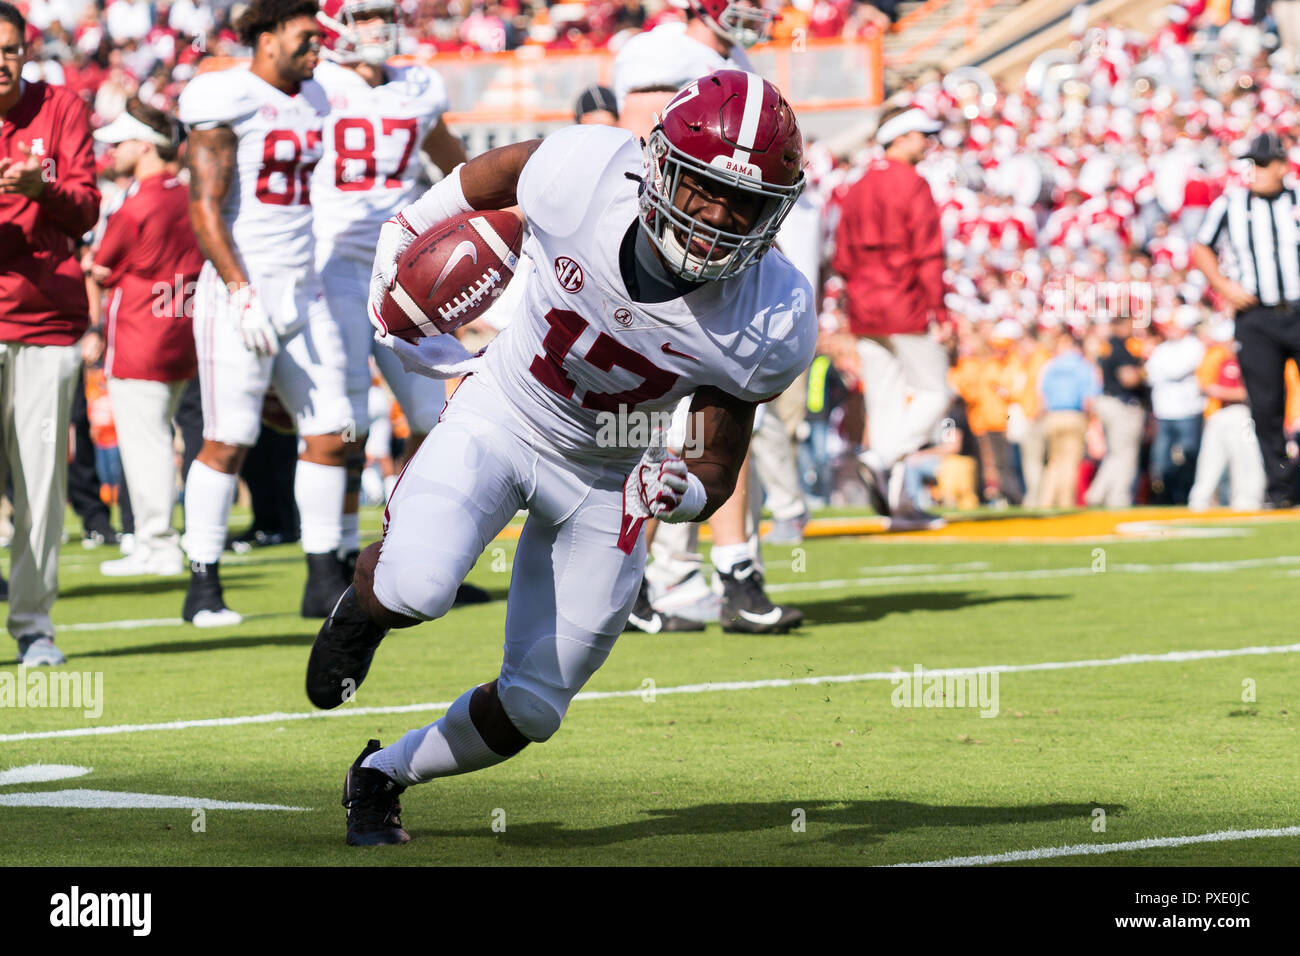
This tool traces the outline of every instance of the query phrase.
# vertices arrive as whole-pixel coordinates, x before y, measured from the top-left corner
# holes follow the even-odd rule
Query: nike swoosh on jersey
[[[738,615],[748,621],[756,624],[771,625],[778,623],[782,615],[782,608],[778,607],[774,607],[770,611],[762,614],[758,614],[742,610],[738,610]]]
[[[453,251],[447,262],[438,277],[428,296],[431,299],[445,279],[461,260],[468,256],[477,265],[477,256],[475,244],[471,241],[465,239]]]
[[[696,357],[680,351],[673,348],[669,342],[665,342],[661,348],[664,353],[681,357],[689,360],[698,362],[700,360]]]

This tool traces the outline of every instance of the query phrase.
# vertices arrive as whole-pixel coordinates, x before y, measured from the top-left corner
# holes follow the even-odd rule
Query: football
[[[483,314],[502,292],[516,271],[524,230],[522,219],[510,211],[472,211],[441,222],[415,239],[398,260],[394,286],[384,298],[380,316],[389,333],[409,341],[454,331]]]

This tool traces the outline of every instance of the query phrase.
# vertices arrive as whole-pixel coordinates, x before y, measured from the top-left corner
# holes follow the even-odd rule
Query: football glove
[[[381,317],[384,298],[395,283],[398,259],[418,235],[403,216],[399,213],[385,222],[381,228],[373,264],[367,311],[371,323],[378,333],[386,335],[388,330]]]
[[[250,283],[239,287],[231,298],[238,315],[239,330],[246,348],[258,356],[269,357],[276,355],[279,350],[279,332],[262,303],[255,288]]]
[[[651,517],[670,523],[688,522],[694,520],[706,506],[706,493],[700,480],[688,470],[685,462],[661,444],[651,444],[624,484],[624,511],[627,516],[633,518]]]
[[[398,358],[405,372],[439,380],[462,377],[476,370],[480,353],[471,355],[454,335],[439,335],[420,339],[414,343],[376,329],[374,340],[392,351]]]

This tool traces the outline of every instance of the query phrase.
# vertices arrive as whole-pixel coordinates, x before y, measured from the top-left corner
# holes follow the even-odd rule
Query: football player
[[[354,581],[316,638],[307,669],[307,693],[316,706],[330,709],[351,698],[386,631],[440,618],[451,606],[457,586],[485,548],[521,507],[528,511],[516,554],[508,599],[504,660],[496,679],[466,691],[438,722],[409,732],[386,749],[372,740],[350,768],[345,785],[349,844],[406,843],[398,799],[406,786],[494,765],[555,734],[573,697],[609,655],[637,595],[646,556],[641,529],[647,517],[678,523],[706,518],[731,496],[749,442],[756,406],[782,392],[811,363],[818,328],[809,283],[771,243],[804,184],[802,139],[794,113],[776,88],[755,74],[722,70],[687,86],[672,100],[644,148],[628,131],[597,125],[567,127],[544,139],[495,149],[468,162],[383,226],[369,305],[381,342],[393,348],[412,371],[448,363],[457,343],[444,334],[413,345],[386,334],[379,313],[400,253],[419,233],[458,213],[518,205],[531,230],[524,246],[535,264],[521,309],[483,354],[455,364],[470,372],[393,491],[383,540],[362,551]],[[692,395],[692,458],[679,458],[657,443],[620,445],[606,439],[609,415],[652,422]]]
[[[192,573],[182,617],[198,626],[237,624],[241,617],[225,605],[217,570],[241,463],[259,433],[264,396],[270,384],[293,416],[306,445],[295,470],[295,494],[301,517],[301,541],[310,571],[300,610],[304,616],[325,617],[348,582],[337,557],[345,481],[343,432],[351,419],[345,384],[343,345],[315,269],[310,184],[312,171],[322,154],[323,119],[330,109],[324,90],[310,79],[318,61],[322,29],[315,19],[317,0],[253,0],[239,23],[240,41],[254,49],[251,66],[200,74],[187,85],[179,100],[179,117],[190,128],[191,222],[206,259],[196,290],[194,324],[204,419],[204,444],[186,477],[184,546]]]
[[[620,49],[615,60],[613,84],[621,125],[641,137],[647,137],[663,107],[682,86],[712,72],[729,68],[753,70],[744,49],[766,38],[774,16],[761,0],[671,0],[672,4],[685,10],[687,22],[670,21],[630,38]]]
[[[316,261],[331,312],[339,325],[347,356],[347,384],[354,422],[368,423],[368,399],[371,383],[369,359],[371,352],[411,425],[410,452],[420,444],[440,414],[446,398],[443,382],[405,375],[393,352],[377,345],[365,312],[374,254],[382,223],[417,196],[422,153],[445,173],[467,160],[463,145],[441,118],[449,106],[445,86],[438,72],[420,65],[392,66],[385,62],[397,52],[400,33],[394,0],[326,0],[317,16],[325,31],[321,62],[313,77],[325,91],[332,108],[324,130],[324,154],[315,171],[312,188],[315,207]],[[352,568],[359,550],[358,509],[367,434],[361,433],[347,444],[347,479],[340,557]]]
[[[757,537],[757,517],[749,514],[759,499],[751,500],[749,479],[739,482],[736,493],[709,522],[713,540],[711,555],[721,593],[721,602],[700,572],[702,564],[696,524],[662,529],[651,523],[646,532],[654,557],[627,626],[650,633],[703,630],[705,621],[720,620],[724,630],[752,633],[782,633],[802,622],[799,609],[774,605],[765,593]],[[666,103],[683,85],[715,71],[734,67],[751,70],[744,50],[767,36],[773,16],[761,0],[674,0],[686,9],[687,21],[666,23],[626,41],[615,60],[613,84],[620,109],[620,125],[642,138],[647,136]],[[680,442],[689,403],[684,401],[678,410],[673,439]],[[751,536],[746,523],[755,525]]]

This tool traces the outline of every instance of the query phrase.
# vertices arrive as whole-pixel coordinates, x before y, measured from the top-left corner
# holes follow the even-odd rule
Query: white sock
[[[190,561],[205,564],[214,564],[218,562],[225,545],[230,512],[236,493],[238,480],[236,475],[222,473],[195,459],[191,464],[186,481],[184,506],[185,530],[183,546]]]
[[[403,785],[409,786],[435,778],[469,772],[497,764],[507,759],[491,750],[473,725],[469,712],[469,700],[478,688],[473,688],[460,696],[436,723],[408,732],[393,744],[370,755],[363,763],[363,767],[379,770]]]
[[[715,545],[710,552],[710,560],[714,567],[719,573],[731,573],[736,565],[753,558],[751,551],[750,543],[747,541],[739,544],[727,545]]]
[[[341,517],[341,537],[338,552],[341,557],[360,550],[359,523],[359,512],[350,513],[344,512]]]
[[[334,553],[338,550],[342,536],[342,505],[346,482],[346,469],[342,466],[331,466],[301,460],[297,462],[295,481],[295,498],[300,512],[301,542],[303,551],[308,554]]]

